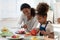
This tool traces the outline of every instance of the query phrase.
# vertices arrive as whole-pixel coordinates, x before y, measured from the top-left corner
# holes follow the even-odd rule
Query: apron
[[[42,32],[42,30],[46,31],[46,27],[47,27],[48,22],[48,20],[44,28],[43,26],[42,28],[42,23],[40,26],[39,30],[41,30]],[[40,33],[40,36],[42,36],[44,35]]]

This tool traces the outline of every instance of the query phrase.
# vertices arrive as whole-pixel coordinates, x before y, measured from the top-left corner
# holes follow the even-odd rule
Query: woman
[[[35,9],[30,7],[30,5],[26,3],[25,3],[21,5],[21,10],[23,13],[23,14],[20,19],[20,24],[22,24],[22,21],[24,23],[23,28],[27,29],[26,30],[26,31],[30,31],[35,27],[37,26],[38,22],[35,15]]]

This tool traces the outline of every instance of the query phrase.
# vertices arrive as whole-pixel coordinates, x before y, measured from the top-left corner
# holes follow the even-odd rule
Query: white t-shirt
[[[21,26],[22,22],[28,26],[28,28],[27,28],[29,31],[35,27],[37,27],[38,23],[36,16],[31,18],[29,21],[28,21],[26,16],[23,14],[20,19],[19,23]]]
[[[51,23],[48,23],[46,28],[46,32],[50,33],[53,32],[54,32],[53,27]],[[35,28],[40,28],[40,24],[41,26],[40,22],[39,25]],[[44,27],[46,26],[42,24],[42,27]]]

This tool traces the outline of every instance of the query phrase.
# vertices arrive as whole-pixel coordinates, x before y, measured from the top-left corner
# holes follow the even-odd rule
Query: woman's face
[[[31,11],[30,10],[32,9],[26,8],[25,8],[21,11],[23,11],[24,15],[29,16],[31,15]]]

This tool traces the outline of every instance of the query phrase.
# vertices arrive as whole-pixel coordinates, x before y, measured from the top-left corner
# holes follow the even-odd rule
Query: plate
[[[33,37],[35,37],[39,40],[44,40],[44,36],[31,36],[23,38],[26,40],[32,40]]]
[[[25,38],[15,38],[7,37],[8,40],[23,40]]]

